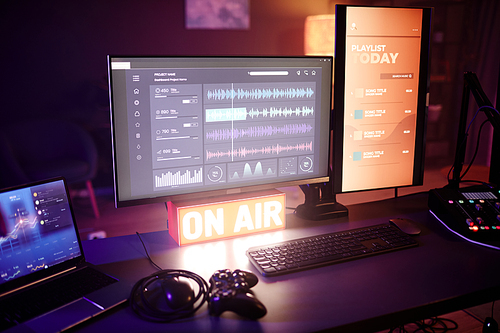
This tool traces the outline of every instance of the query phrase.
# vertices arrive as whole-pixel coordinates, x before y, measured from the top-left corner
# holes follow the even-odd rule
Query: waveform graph
[[[314,136],[314,122],[311,120],[308,121],[280,123],[263,123],[252,125],[238,124],[235,126],[228,125],[224,126],[205,126],[205,142],[208,143],[224,142],[244,140],[263,139],[272,139],[288,138],[294,136]]]
[[[219,108],[209,108],[205,110],[205,118],[207,123],[218,122],[238,121],[247,119],[247,111],[246,107],[223,107]]]
[[[243,101],[273,101],[296,100],[310,100],[315,98],[316,92],[316,82],[261,82],[259,83],[238,83],[216,84],[210,84],[204,85],[204,99],[205,103],[214,103],[228,101],[240,102]]]
[[[265,100],[290,99],[311,98],[314,94],[314,90],[306,87],[299,87],[295,88],[288,88],[284,89],[278,88],[264,89],[220,89],[208,90],[206,97],[209,100],[235,100],[233,99],[242,100]]]
[[[154,182],[154,190],[163,190],[168,188],[179,187],[184,187],[195,186],[199,185],[203,183],[203,166],[195,166],[193,167],[176,168],[168,169],[156,170],[153,172]]]
[[[289,119],[304,118],[310,118],[314,117],[315,107],[310,103],[305,105],[291,106],[279,106],[259,105],[255,105],[247,107],[230,107],[208,108],[205,111],[205,119],[206,123],[234,122],[254,120],[259,121],[281,119],[285,120]]]
[[[263,160],[257,160],[241,162],[229,163],[228,168],[229,182],[242,182],[251,181],[259,179],[270,178],[277,178],[277,159],[265,159]]]
[[[256,106],[248,109],[248,117],[252,119],[263,118],[298,118],[314,116],[314,106],[308,106],[286,107],[283,108],[279,107],[262,107]]]
[[[291,139],[279,140],[265,140],[248,143],[244,143],[240,145],[223,144],[215,145],[205,145],[205,162],[225,162],[243,160],[274,157],[289,156],[313,152],[314,150],[312,137],[304,139],[300,138],[289,138]]]

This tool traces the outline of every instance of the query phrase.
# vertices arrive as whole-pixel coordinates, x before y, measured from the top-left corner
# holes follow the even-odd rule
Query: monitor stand
[[[323,183],[304,185],[299,186],[304,193],[305,199],[303,204],[297,206],[295,212],[296,215],[301,218],[311,220],[318,220],[333,219],[348,216],[348,209],[343,205],[336,201],[336,196],[333,192],[331,183]]]

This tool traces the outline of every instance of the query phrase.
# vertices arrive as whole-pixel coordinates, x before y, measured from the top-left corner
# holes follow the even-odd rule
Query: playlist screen
[[[342,190],[347,191],[412,185],[413,177],[416,122],[422,19],[422,9],[398,8],[377,8],[347,7],[344,129],[343,165]]]

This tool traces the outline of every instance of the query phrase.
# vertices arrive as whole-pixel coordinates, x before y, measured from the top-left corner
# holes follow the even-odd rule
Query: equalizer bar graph
[[[175,186],[184,185],[201,184],[203,181],[203,167],[198,167],[200,168],[196,168],[185,170],[181,170],[161,172],[161,171],[154,175],[155,186],[156,189]]]

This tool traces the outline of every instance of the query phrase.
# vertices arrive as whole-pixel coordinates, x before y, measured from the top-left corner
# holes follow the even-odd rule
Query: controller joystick
[[[217,316],[221,315],[224,311],[231,311],[239,315],[252,319],[257,319],[263,317],[267,312],[265,306],[255,297],[250,289],[258,283],[258,279],[256,275],[250,272],[242,270],[236,270],[232,271],[228,269],[216,271],[210,279],[210,286],[208,302],[209,311],[210,315]]]

